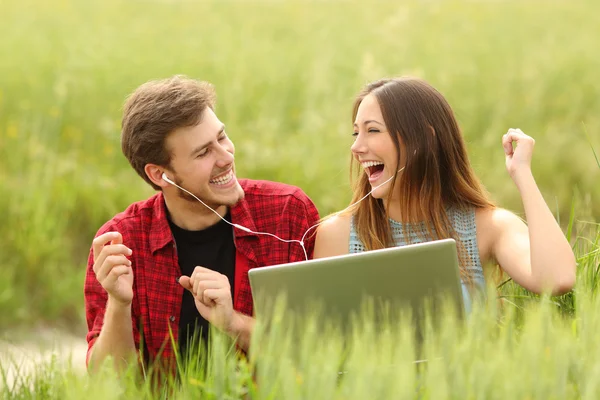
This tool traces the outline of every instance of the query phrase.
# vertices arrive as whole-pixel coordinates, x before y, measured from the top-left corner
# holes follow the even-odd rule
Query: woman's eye
[[[374,133],[376,133],[381,132],[377,129],[371,129],[367,132]]]
[[[352,135],[354,137],[358,136],[359,133],[357,132],[353,132]]]

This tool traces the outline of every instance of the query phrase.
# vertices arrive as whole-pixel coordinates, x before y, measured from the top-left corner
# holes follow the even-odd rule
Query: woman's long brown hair
[[[400,198],[400,211],[403,223],[424,223],[427,232],[417,233],[427,235],[434,240],[452,238],[457,241],[461,278],[466,282],[472,282],[467,267],[471,264],[469,256],[453,228],[446,211],[450,207],[461,209],[494,207],[486,191],[474,173],[467,156],[466,147],[452,109],[443,96],[434,88],[423,80],[412,78],[381,79],[369,84],[359,93],[354,104],[352,119],[354,124],[360,103],[367,95],[373,95],[378,101],[384,121],[398,154],[398,169],[405,168],[392,179],[387,199],[376,199],[370,196],[348,211],[353,214],[358,237],[368,251],[394,246],[390,225],[384,204],[389,203],[397,185]],[[353,196],[351,205],[371,191],[371,186],[361,166],[352,159],[351,168],[355,166],[360,178],[353,180]]]

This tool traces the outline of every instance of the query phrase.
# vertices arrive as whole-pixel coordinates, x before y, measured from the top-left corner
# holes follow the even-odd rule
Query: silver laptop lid
[[[259,319],[264,308],[273,304],[279,295],[285,294],[287,310],[302,315],[313,311],[316,303],[320,306],[319,311],[323,317],[339,320],[344,325],[348,323],[352,316],[360,312],[366,301],[371,300],[375,306],[386,304],[392,309],[409,306],[414,314],[418,314],[425,302],[431,302],[433,313],[438,308],[435,304],[441,296],[455,304],[458,316],[464,315],[464,305],[458,264],[456,244],[451,238],[442,240],[353,254],[286,264],[257,268],[248,271],[255,305],[255,313]]]

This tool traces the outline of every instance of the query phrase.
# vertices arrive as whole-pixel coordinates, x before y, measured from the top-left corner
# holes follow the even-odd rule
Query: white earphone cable
[[[322,221],[308,228],[305,232],[300,240],[290,239],[283,239],[271,233],[265,232],[255,232],[248,228],[238,224],[234,224],[228,221],[217,212],[192,193],[174,182],[167,177],[164,172],[161,177],[168,183],[176,187],[190,195],[199,202],[218,216],[222,220],[233,227],[234,227],[246,232],[258,235],[264,235],[273,237],[285,243],[298,243],[302,248],[306,260],[308,260],[308,255],[304,243],[307,234],[313,229],[320,225],[325,221]],[[344,209],[333,214],[334,215],[338,215],[366,199],[373,191],[386,184],[396,176],[393,175],[382,183],[374,188],[359,200]],[[404,167],[397,171],[397,173],[402,171]]]

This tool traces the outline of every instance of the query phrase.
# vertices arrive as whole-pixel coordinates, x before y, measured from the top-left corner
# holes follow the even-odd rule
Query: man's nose
[[[222,145],[219,149],[219,154],[217,162],[217,166],[220,168],[226,167],[234,162],[234,150],[233,145]]]

